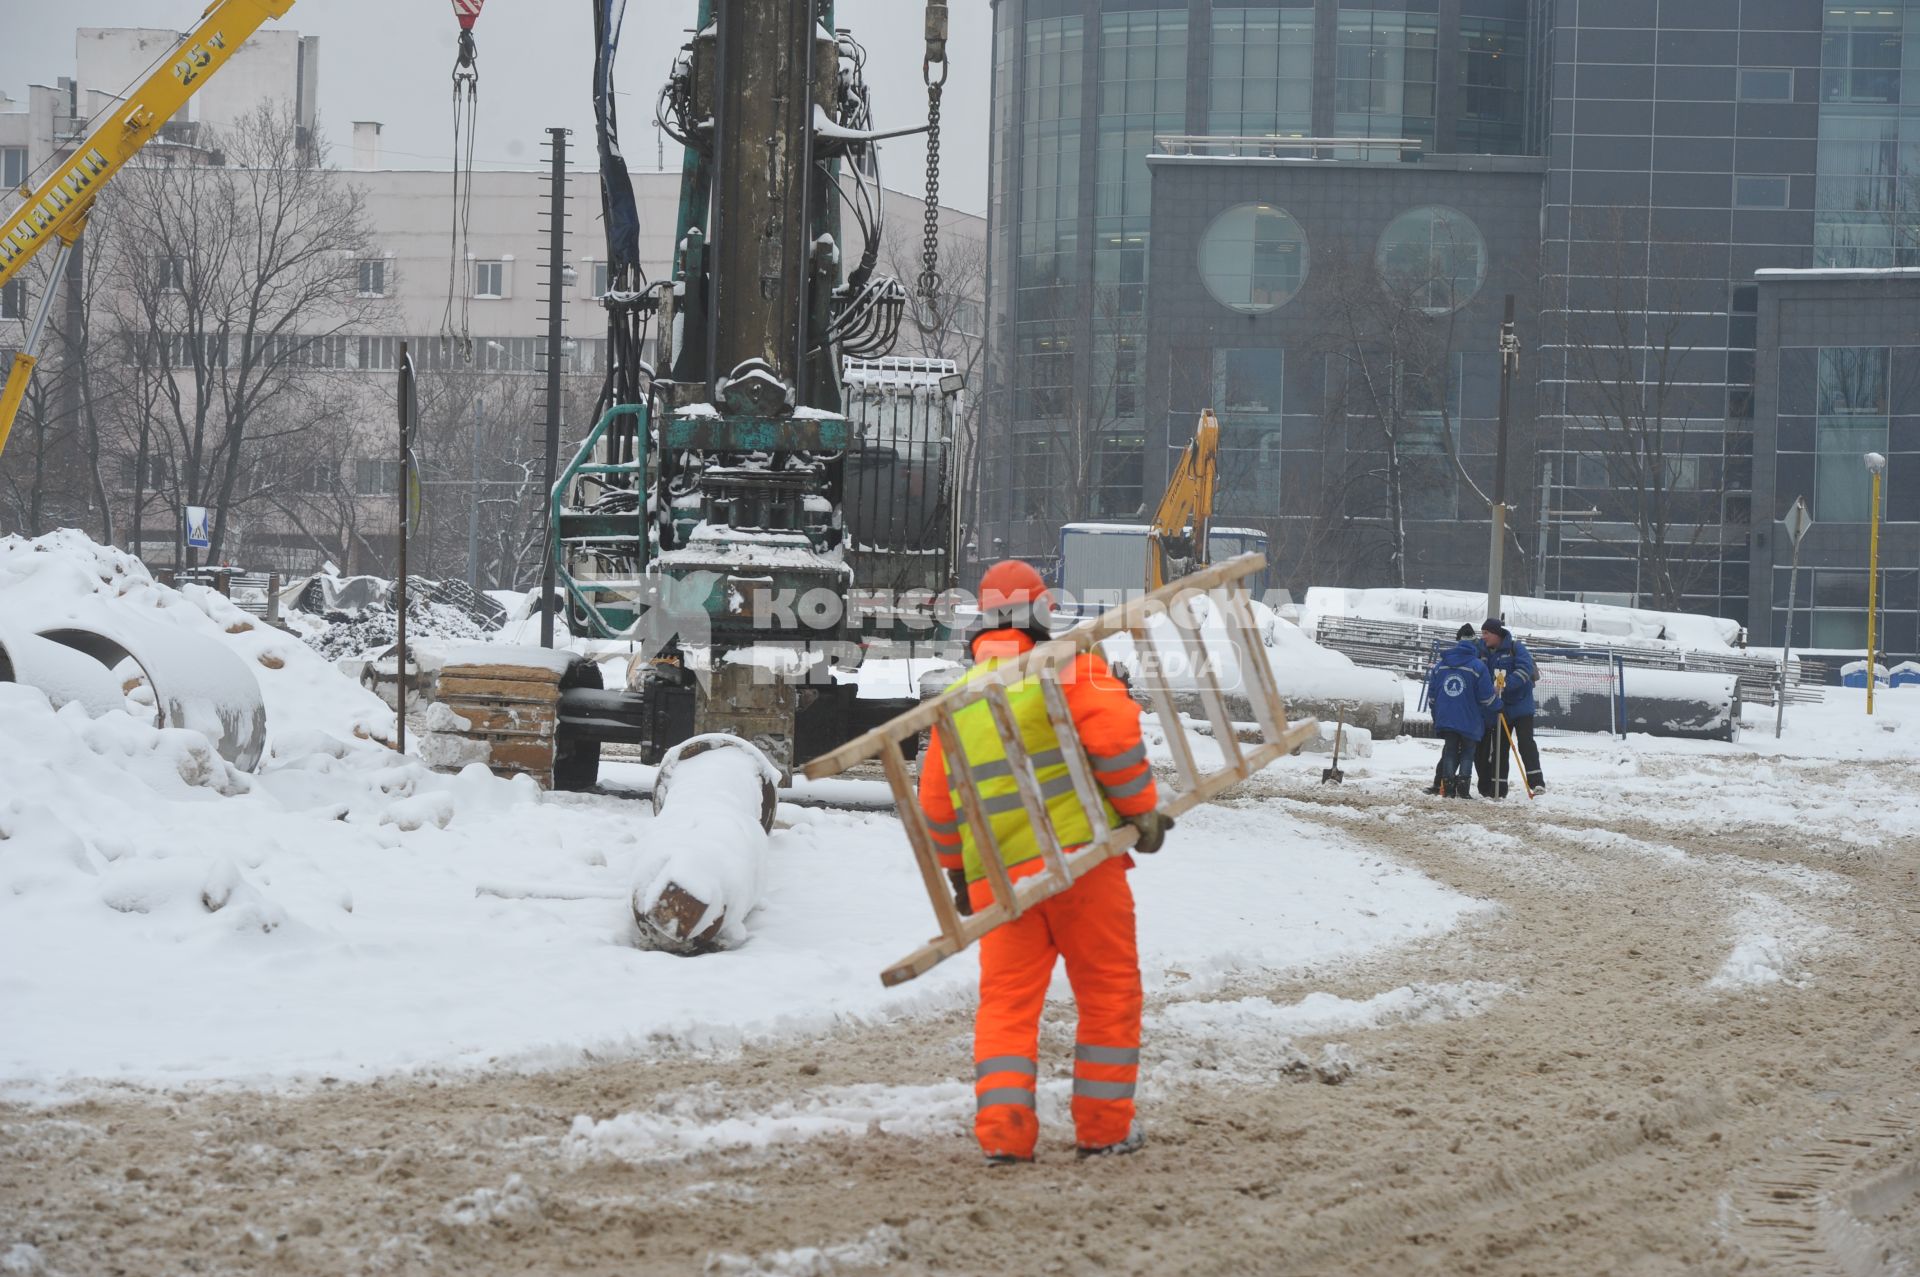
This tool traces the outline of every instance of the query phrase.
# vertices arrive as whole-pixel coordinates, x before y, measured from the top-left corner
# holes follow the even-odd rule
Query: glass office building
[[[1864,489],[1850,471],[1863,449],[1888,453],[1889,555],[1920,564],[1920,528],[1902,522],[1920,496],[1920,417],[1906,411],[1920,350],[1900,271],[1920,270],[1920,0],[1841,5],[1807,0],[1319,0],[1229,4],[1214,0],[995,0],[989,347],[976,552],[1049,556],[1063,521],[1137,517],[1153,503],[1200,407],[1219,412],[1225,432],[1220,514],[1269,531],[1285,582],[1473,587],[1483,581],[1502,309],[1512,294],[1523,347],[1507,482],[1518,536],[1508,552],[1509,590],[1721,612],[1770,640],[1784,625],[1785,569],[1772,521],[1803,490],[1819,524],[1803,555],[1816,613],[1796,626],[1799,639],[1839,645],[1863,623],[1864,570],[1849,559]],[[1444,336],[1440,349],[1374,362],[1394,323],[1355,315],[1361,277]],[[1901,569],[1883,581],[1894,642],[1914,646],[1920,570]]]
[[[992,362],[981,554],[1010,545],[1026,554],[1046,553],[1060,521],[1136,515],[1148,484],[1145,335],[1154,184],[1148,161],[1159,136],[1410,139],[1424,149],[1463,147],[1492,154],[1518,154],[1533,141],[1527,128],[1528,0],[1414,0],[1401,4],[1139,2],[1135,0],[996,0],[992,207]],[[1306,265],[1294,239],[1249,287],[1265,296]],[[1346,158],[1400,158],[1388,148],[1348,148]],[[1255,234],[1258,219],[1248,215],[1221,234]]]

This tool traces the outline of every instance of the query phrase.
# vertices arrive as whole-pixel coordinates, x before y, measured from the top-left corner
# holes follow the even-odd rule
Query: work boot
[[[1475,796],[1470,785],[1466,784],[1456,784],[1453,796],[1460,799],[1467,800],[1474,800]]]
[[[1010,1154],[986,1154],[983,1159],[988,1166],[998,1166],[1031,1163],[1035,1160],[1031,1155],[1023,1157]]]
[[[1144,1133],[1137,1120],[1131,1127],[1126,1137],[1118,1143],[1097,1147],[1080,1147],[1077,1151],[1080,1158],[1123,1155],[1138,1151],[1144,1144]]]
[[[1456,783],[1450,780],[1439,783],[1436,787],[1429,789],[1428,793],[1435,793],[1444,798],[1450,799],[1456,796]]]
[[[1537,773],[1529,777],[1529,786],[1533,793],[1537,795],[1546,792],[1546,785],[1543,778]]]

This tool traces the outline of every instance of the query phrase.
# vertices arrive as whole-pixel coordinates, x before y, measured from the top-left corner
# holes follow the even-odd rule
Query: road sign
[[[1806,505],[1804,497],[1799,497],[1782,521],[1793,545],[1797,548],[1812,525],[1812,517]]]
[[[194,506],[186,506],[185,511],[186,530],[185,543],[189,548],[200,549],[210,548],[211,538],[211,511],[210,507]]]

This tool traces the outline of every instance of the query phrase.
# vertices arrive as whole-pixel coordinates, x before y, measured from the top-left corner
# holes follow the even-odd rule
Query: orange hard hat
[[[978,605],[984,621],[989,628],[1038,626],[1044,629],[1051,621],[1052,600],[1043,577],[1033,566],[1022,560],[1010,559],[991,565],[982,576],[978,593]]]

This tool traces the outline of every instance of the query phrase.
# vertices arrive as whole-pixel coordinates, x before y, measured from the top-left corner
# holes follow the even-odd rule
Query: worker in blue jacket
[[[1429,698],[1435,727],[1445,740],[1441,762],[1443,778],[1442,795],[1451,798],[1472,798],[1470,775],[1478,746],[1486,731],[1487,715],[1496,711],[1499,701],[1493,678],[1474,638],[1466,637],[1444,651],[1428,677]]]
[[[1442,760],[1437,762],[1432,784],[1425,792],[1431,795],[1447,795],[1446,783],[1453,775],[1444,765],[1444,750]],[[1477,633],[1475,627],[1470,623],[1463,623],[1456,632],[1456,641],[1474,639]]]
[[[1477,761],[1480,794],[1492,797],[1507,796],[1511,748],[1499,729],[1499,717],[1504,716],[1506,729],[1518,747],[1526,773],[1528,790],[1535,795],[1546,790],[1533,728],[1536,711],[1535,687],[1539,668],[1524,643],[1512,635],[1498,618],[1488,618],[1483,624],[1477,644],[1490,669],[1499,692],[1499,705],[1489,715],[1489,729],[1482,741]]]

